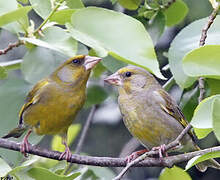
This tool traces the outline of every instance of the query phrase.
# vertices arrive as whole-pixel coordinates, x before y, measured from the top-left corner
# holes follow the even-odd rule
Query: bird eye
[[[81,63],[80,62],[80,60],[78,59],[74,59],[72,62],[72,63],[77,64]]]
[[[130,77],[131,76],[131,72],[126,72],[125,75],[126,77]]]

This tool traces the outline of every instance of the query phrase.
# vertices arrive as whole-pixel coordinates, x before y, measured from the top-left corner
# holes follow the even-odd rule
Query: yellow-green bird
[[[126,126],[132,135],[138,139],[147,149],[159,149],[160,157],[162,156],[164,145],[169,143],[176,139],[177,137],[183,130],[187,125],[187,123],[183,115],[176,102],[172,98],[161,86],[153,76],[148,72],[142,68],[134,66],[128,66],[118,70],[118,71],[105,79],[107,83],[118,86],[119,95],[118,102],[123,119]],[[174,151],[185,152],[199,150],[199,147],[194,143],[192,131],[185,135],[181,141],[179,146]],[[215,160],[211,159],[198,164],[197,165],[198,170],[205,171],[209,167],[220,169],[220,165]],[[137,154],[132,154],[132,157],[129,157],[128,160],[134,156],[137,156],[140,152],[135,153]]]
[[[65,146],[65,151],[61,154],[60,158],[61,160],[64,156],[67,161],[71,156],[71,152],[67,144],[67,132],[68,128],[72,123],[78,112],[82,107],[85,101],[86,97],[86,86],[91,70],[101,59],[97,57],[88,56],[83,55],[79,55],[69,59],[65,62],[55,70],[52,74],[38,82],[29,93],[26,98],[26,102],[20,110],[18,127],[14,129],[7,134],[3,138],[15,137],[16,138],[20,137],[27,129],[28,131],[21,145],[21,152],[25,155],[29,148],[28,137],[32,131],[39,135],[52,135],[59,134],[62,138],[62,142]]]

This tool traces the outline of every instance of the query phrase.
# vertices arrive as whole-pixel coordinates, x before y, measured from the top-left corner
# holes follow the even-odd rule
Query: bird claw
[[[20,152],[25,156],[23,157],[28,157],[28,154],[25,152],[29,152],[29,148],[30,144],[25,138],[24,140],[20,145]]]
[[[159,158],[162,159],[163,159],[163,155],[165,155],[165,157],[168,157],[168,155],[165,148],[166,146],[167,145],[163,144],[157,147],[153,147],[152,149],[153,151],[157,151],[158,149],[159,153]]]
[[[149,152],[148,151],[147,149],[142,149],[144,150],[141,150],[134,152],[128,156],[126,158],[126,162],[129,163],[134,160],[139,156],[145,153],[145,152]]]
[[[70,161],[72,154],[68,146],[64,149],[66,150],[60,155],[59,160],[62,160],[63,158],[67,161]]]

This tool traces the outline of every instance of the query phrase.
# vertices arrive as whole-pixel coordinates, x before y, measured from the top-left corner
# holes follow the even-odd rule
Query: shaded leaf
[[[1,66],[0,67],[0,79],[4,79],[7,78],[7,72],[5,68]]]
[[[65,0],[67,4],[68,7],[72,9],[75,9],[84,8],[84,4],[83,4],[82,0]]]
[[[50,21],[53,21],[59,23],[57,24],[65,25],[65,23],[69,22],[70,24],[71,20],[71,18],[72,14],[77,10],[71,9],[63,9],[65,10],[61,10],[54,13],[53,16],[50,17]]]
[[[213,102],[213,109],[212,113],[213,123],[213,129],[216,136],[219,142],[220,140],[220,97],[218,98],[216,98]]]

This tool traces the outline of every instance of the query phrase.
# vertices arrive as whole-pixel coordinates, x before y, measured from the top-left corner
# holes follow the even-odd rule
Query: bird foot
[[[24,139],[22,143],[20,145],[20,152],[25,156],[23,157],[28,157],[28,154],[25,152],[29,152],[30,147],[29,149],[30,144],[27,139]]]
[[[63,158],[68,161],[71,159],[72,154],[68,146],[64,149],[66,150],[60,155],[59,160],[62,160]]]
[[[162,159],[163,159],[163,155],[165,155],[165,157],[168,157],[168,155],[165,148],[166,146],[167,145],[163,144],[157,147],[153,147],[152,149],[153,151],[157,151],[158,149],[159,153],[159,158]]]
[[[134,152],[128,156],[126,158],[126,162],[129,163],[134,160],[139,156],[145,153],[145,152],[149,152],[148,151],[147,149],[142,149],[144,150],[141,150]]]

